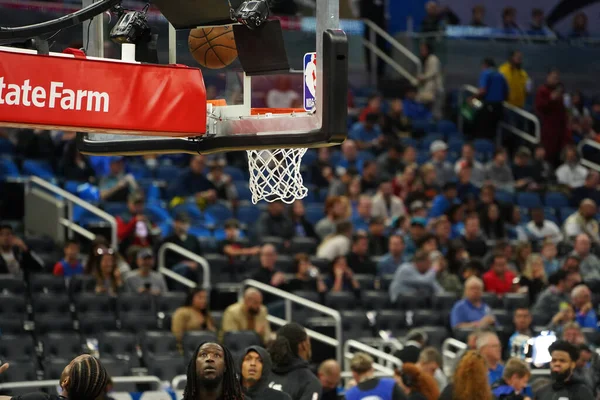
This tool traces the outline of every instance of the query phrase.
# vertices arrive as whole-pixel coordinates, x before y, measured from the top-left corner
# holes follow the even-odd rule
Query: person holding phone
[[[125,282],[130,292],[136,292],[142,294],[146,294],[159,295],[168,291],[166,282],[163,276],[159,273],[153,270],[155,262],[154,261],[154,257],[151,249],[146,248],[139,251],[136,258],[138,269],[133,271],[126,277]]]

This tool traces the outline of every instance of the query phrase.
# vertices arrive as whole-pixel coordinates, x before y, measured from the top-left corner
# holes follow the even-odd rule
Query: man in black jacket
[[[577,360],[579,359],[579,349],[575,346],[563,340],[555,341],[548,349],[552,358],[550,364],[552,383],[541,389],[536,395],[536,399],[541,400],[549,399],[594,400],[594,396],[589,388],[578,378],[573,373],[575,369]]]
[[[320,382],[310,369],[308,362],[311,358],[312,353],[310,339],[302,326],[296,323],[289,323],[279,329],[276,340],[270,345],[269,352],[273,361],[273,365],[271,381],[268,387],[288,393],[293,400],[320,400],[322,393],[322,387]]]
[[[267,350],[259,346],[251,346],[246,348],[241,358],[240,367],[241,371],[240,378],[243,390],[245,395],[253,399],[270,400],[291,400],[289,395],[281,391],[272,389],[268,387],[272,366],[271,358]]]

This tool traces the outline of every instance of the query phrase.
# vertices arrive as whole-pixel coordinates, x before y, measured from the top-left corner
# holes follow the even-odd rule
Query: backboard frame
[[[208,129],[205,135],[187,138],[143,137],[116,135],[110,138],[103,134],[79,133],[77,140],[77,146],[81,153],[99,155],[129,155],[174,153],[207,154],[225,151],[306,147],[310,148],[336,145],[342,143],[347,135],[348,47],[346,34],[339,29],[339,0],[323,0],[317,2],[316,41],[317,63],[317,77],[316,106],[313,112],[294,116],[280,115],[269,117],[261,117],[251,116],[251,99],[252,77],[243,74],[244,97],[242,105],[214,107],[212,113],[215,130]],[[176,51],[175,28],[170,24],[169,34],[169,63],[176,64]],[[100,135],[101,140],[95,140],[93,135]]]

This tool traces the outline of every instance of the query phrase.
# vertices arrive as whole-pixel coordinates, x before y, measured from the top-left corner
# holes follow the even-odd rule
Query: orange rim
[[[306,111],[302,108],[252,108],[251,111],[251,115],[258,115],[270,113],[275,114],[282,114],[301,113],[305,113]]]

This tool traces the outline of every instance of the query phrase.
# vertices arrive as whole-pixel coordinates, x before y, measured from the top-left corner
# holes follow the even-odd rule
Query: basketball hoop
[[[304,148],[291,148],[289,149],[259,150],[247,150],[249,171],[250,175],[249,186],[252,193],[252,203],[257,204],[261,199],[268,202],[281,201],[288,204],[293,203],[296,199],[301,199],[307,196],[308,190],[304,185],[300,169],[302,158],[308,149]]]

